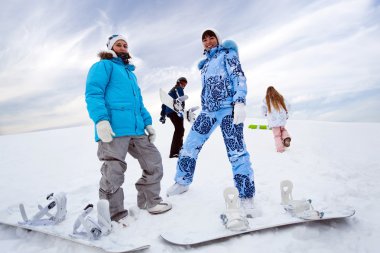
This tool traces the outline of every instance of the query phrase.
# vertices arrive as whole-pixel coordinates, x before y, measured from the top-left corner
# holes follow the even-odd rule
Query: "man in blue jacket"
[[[99,198],[109,200],[111,219],[123,223],[128,212],[124,207],[124,193],[121,187],[124,181],[124,173],[128,167],[125,161],[127,153],[138,160],[143,171],[142,176],[135,185],[138,192],[137,201],[137,206],[154,214],[165,212],[171,209],[171,203],[163,202],[160,196],[160,182],[163,176],[163,171],[161,155],[153,143],[155,138],[155,132],[152,126],[152,118],[143,103],[143,98],[134,73],[135,67],[129,63],[130,57],[126,39],[120,35],[114,35],[108,38],[107,46],[108,50],[99,53],[100,61],[94,64],[89,71],[86,84],[86,102],[89,115],[95,124],[95,139],[98,143],[98,154],[99,160],[104,162],[101,168],[102,177],[100,181]]]
[[[184,119],[182,114],[179,114],[163,104],[162,106],[160,122],[164,124],[166,120],[165,117],[168,116],[175,128],[172,140],[170,152],[169,158],[178,158],[180,149],[182,148],[183,142],[183,138],[185,130],[184,127]],[[184,96],[184,89],[187,84],[187,79],[184,77],[180,77],[177,81],[175,86],[168,93],[173,99],[177,99],[179,97]],[[185,107],[184,101],[181,107]]]

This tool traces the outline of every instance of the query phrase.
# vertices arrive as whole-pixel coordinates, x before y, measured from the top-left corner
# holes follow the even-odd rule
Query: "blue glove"
[[[165,124],[166,119],[165,116],[161,116],[159,120],[162,124]]]

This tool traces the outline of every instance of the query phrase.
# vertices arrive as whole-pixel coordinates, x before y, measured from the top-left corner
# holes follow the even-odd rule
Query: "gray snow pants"
[[[98,142],[98,156],[99,160],[104,162],[101,168],[101,172],[102,176],[100,181],[99,198],[108,200],[110,205],[110,211],[111,219],[116,221],[128,215],[128,211],[124,207],[124,193],[121,187],[124,181],[124,174],[127,168],[125,159],[128,152],[133,157],[138,160],[142,170],[142,177],[137,181],[135,185],[138,192],[137,199],[137,203],[138,207],[143,209],[152,207],[161,202],[160,191],[161,189],[160,182],[163,176],[163,169],[161,156],[154,144],[150,143],[147,136],[138,136],[134,137],[128,136],[114,138],[111,143]]]

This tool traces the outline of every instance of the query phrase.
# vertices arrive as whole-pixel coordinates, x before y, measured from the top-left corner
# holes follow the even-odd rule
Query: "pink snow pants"
[[[285,127],[273,127],[272,129],[274,136],[275,144],[277,152],[279,152],[281,153],[285,151],[285,146],[284,148],[283,140],[286,138],[290,138],[290,136]]]

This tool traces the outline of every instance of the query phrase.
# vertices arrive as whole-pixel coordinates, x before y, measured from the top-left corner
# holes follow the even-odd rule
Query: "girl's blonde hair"
[[[284,108],[285,111],[287,111],[283,96],[272,86],[270,86],[267,88],[266,97],[266,103],[268,108],[268,112],[271,113],[271,105],[273,105],[274,109],[278,111],[280,110],[280,107]]]

